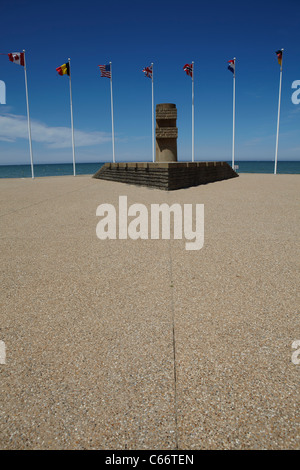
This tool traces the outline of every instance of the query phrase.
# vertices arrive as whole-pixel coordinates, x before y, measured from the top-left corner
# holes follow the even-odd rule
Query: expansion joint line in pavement
[[[169,271],[170,277],[171,299],[171,303],[172,325],[172,330],[173,352],[173,356],[174,378],[174,402],[175,424],[175,437],[176,449],[178,449],[178,440],[177,405],[177,388],[176,365],[176,348],[175,325],[175,317],[174,300],[173,277],[172,255],[171,248],[171,243],[169,240]]]

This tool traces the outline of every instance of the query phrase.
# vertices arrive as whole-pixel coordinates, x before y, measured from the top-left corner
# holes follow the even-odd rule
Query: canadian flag
[[[18,52],[14,52],[16,53],[9,53],[8,56],[10,61],[23,66],[25,65],[24,58],[24,52],[20,53]]]

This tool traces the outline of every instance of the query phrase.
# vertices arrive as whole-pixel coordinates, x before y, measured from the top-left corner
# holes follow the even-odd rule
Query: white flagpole
[[[153,73],[153,63],[151,63],[152,71],[152,157],[153,163],[155,160],[155,156],[154,139],[154,90]]]
[[[110,80],[111,98],[111,108],[112,126],[112,138],[113,156],[113,163],[115,163],[115,155],[114,138],[114,126],[113,109],[113,98],[112,81],[112,63],[110,62]]]
[[[192,62],[192,162],[194,162],[194,62]]]
[[[70,94],[70,102],[71,120],[72,138],[72,143],[73,161],[73,173],[74,177],[76,175],[75,160],[75,152],[74,133],[73,115],[72,96],[71,75],[70,58],[68,58],[69,68],[69,76]]]
[[[25,82],[26,98],[27,108],[28,126],[29,142],[30,154],[31,166],[31,170],[32,178],[34,178],[33,158],[32,152],[32,148],[31,129],[30,119],[29,104],[28,94],[27,75],[26,65],[25,54],[25,50],[23,50],[24,56],[24,66]]]
[[[234,57],[234,66],[233,85],[233,132],[232,151],[232,168],[234,171],[235,155],[235,70],[236,58]]]
[[[275,157],[274,170],[274,174],[278,173],[277,172],[277,167],[278,149],[279,129],[280,115],[281,97],[282,77],[282,69],[283,53],[281,58],[280,75],[279,93],[278,108],[278,112],[277,125],[276,144]],[[281,49],[282,53],[284,49]]]

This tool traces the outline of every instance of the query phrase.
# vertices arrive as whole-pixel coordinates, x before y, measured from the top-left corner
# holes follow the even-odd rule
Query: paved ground
[[[0,180],[1,291],[0,336],[6,347],[6,364],[0,364],[1,413],[0,418],[0,449],[300,449],[299,410],[299,384],[300,366],[292,362],[292,343],[300,338],[299,303],[299,175],[244,175],[239,178],[173,192],[167,192],[92,179],[88,176]],[[128,204],[139,202],[150,208],[151,203],[203,203],[205,207],[205,246],[200,251],[185,251],[185,240],[99,240],[96,236],[96,207],[104,202],[118,206],[119,195],[128,195]]]

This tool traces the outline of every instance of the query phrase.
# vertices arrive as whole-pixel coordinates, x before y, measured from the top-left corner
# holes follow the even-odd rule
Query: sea
[[[63,164],[34,164],[34,177],[43,177],[69,175],[73,175],[73,167],[72,163],[67,163]],[[274,162],[270,161],[236,161],[237,169],[235,170],[239,173],[261,173],[270,174],[274,173]],[[31,165],[0,165],[0,178],[31,178]],[[278,161],[277,166],[277,174],[300,174],[300,161]],[[87,175],[96,173],[104,164],[106,162],[101,162],[97,163],[76,163],[76,175]],[[231,161],[227,163],[231,165]]]

